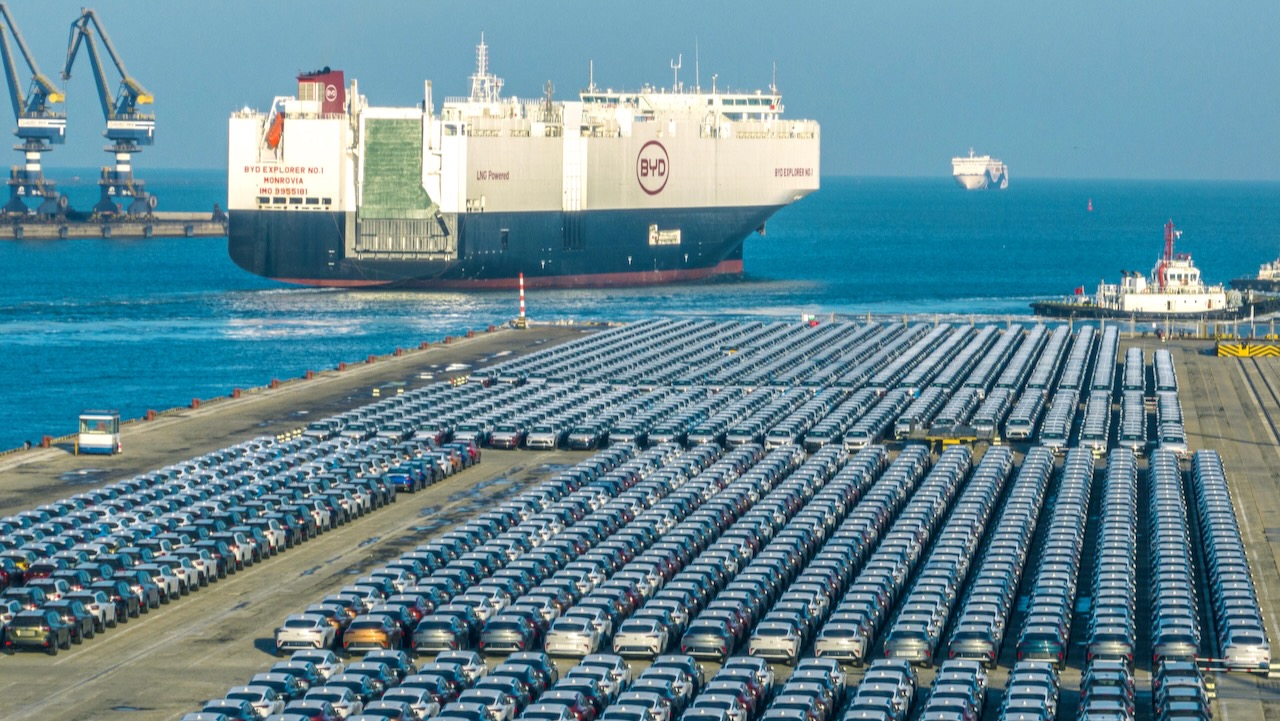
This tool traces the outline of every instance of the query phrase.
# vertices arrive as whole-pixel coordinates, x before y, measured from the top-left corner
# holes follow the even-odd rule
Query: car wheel
[[[159,599],[159,604],[168,604],[170,601],[170,595],[167,591],[166,593],[162,595]]]
[[[46,653],[51,656],[56,656],[58,652],[59,648],[57,643],[50,643],[46,649]]]
[[[61,643],[56,644],[59,648],[65,650],[70,650],[72,643],[72,639],[69,633],[66,641]]]
[[[106,624],[106,628],[114,628],[118,625],[119,621],[117,617],[112,617]]]
[[[199,587],[207,587],[208,583],[208,579],[207,575],[203,575],[199,577]]]
[[[91,639],[96,636],[97,630],[96,625],[86,632],[82,631],[82,640],[87,639]]]
[[[104,621],[95,621],[94,627],[94,631],[95,635],[98,633],[105,632],[108,624]]]
[[[160,600],[157,593],[157,595],[149,599],[148,604],[148,609],[155,609],[159,608],[160,604]]]

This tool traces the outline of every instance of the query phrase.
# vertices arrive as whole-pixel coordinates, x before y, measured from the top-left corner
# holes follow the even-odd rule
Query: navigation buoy
[[[1091,198],[1088,200],[1087,209],[1088,213],[1093,211],[1093,207]]]

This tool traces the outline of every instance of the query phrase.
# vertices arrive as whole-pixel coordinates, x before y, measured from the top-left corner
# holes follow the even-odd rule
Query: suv
[[[27,646],[44,648],[49,655],[56,655],[59,649],[69,649],[71,645],[71,627],[62,621],[56,612],[49,610],[19,612],[4,630],[3,647],[5,653],[12,653],[16,647]]]

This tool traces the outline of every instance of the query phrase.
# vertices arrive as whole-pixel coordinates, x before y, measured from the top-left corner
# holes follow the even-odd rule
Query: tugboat
[[[1234,289],[1243,291],[1248,290],[1270,292],[1280,292],[1280,259],[1260,265],[1259,273],[1254,277],[1247,277],[1237,278],[1230,281],[1230,286]]]
[[[1164,252],[1157,261],[1149,279],[1139,272],[1122,271],[1124,279],[1118,284],[1100,283],[1094,295],[1085,294],[1083,286],[1077,287],[1074,295],[1061,299],[1032,302],[1031,306],[1035,314],[1048,317],[1101,318],[1117,318],[1141,321],[1159,321],[1183,319],[1214,319],[1231,320],[1280,310],[1280,297],[1257,294],[1252,291],[1228,290],[1221,284],[1209,286],[1204,283],[1189,254],[1174,252],[1174,244],[1181,234],[1170,220],[1165,226]]]

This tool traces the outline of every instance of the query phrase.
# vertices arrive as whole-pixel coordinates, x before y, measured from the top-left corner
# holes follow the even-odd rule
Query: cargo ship
[[[501,79],[489,71],[488,49],[481,38],[468,98],[445,99],[436,113],[428,80],[419,107],[373,107],[341,71],[327,68],[297,76],[297,97],[276,97],[268,111],[243,109],[229,120],[228,238],[230,258],[248,272],[289,283],[337,287],[514,288],[521,274],[529,287],[592,287],[665,283],[742,274],[744,240],[780,209],[819,189],[819,130],[817,121],[784,118],[782,100],[775,87],[743,93],[686,89],[676,78],[672,88],[645,87],[638,91],[601,90],[592,82],[573,101],[555,101],[549,82],[542,98],[503,97]]]
[[[1003,162],[988,155],[976,156],[971,147],[968,156],[957,156],[952,159],[953,171],[953,177],[960,186],[968,190],[993,189],[1006,189],[1008,185],[1008,168]]]
[[[1085,294],[1083,286],[1076,287],[1074,295],[1062,299],[1035,301],[1030,305],[1036,315],[1053,317],[1096,318],[1117,318],[1141,321],[1160,321],[1181,319],[1238,319],[1280,310],[1280,297],[1230,290],[1221,285],[1206,285],[1188,253],[1175,253],[1175,242],[1181,235],[1170,220],[1165,226],[1164,251],[1155,264],[1149,279],[1140,272],[1122,271],[1123,279],[1119,284],[1101,282],[1094,294]]]
[[[1270,262],[1262,263],[1256,276],[1236,278],[1230,281],[1230,286],[1237,290],[1248,290],[1268,292],[1280,292],[1280,259]]]

